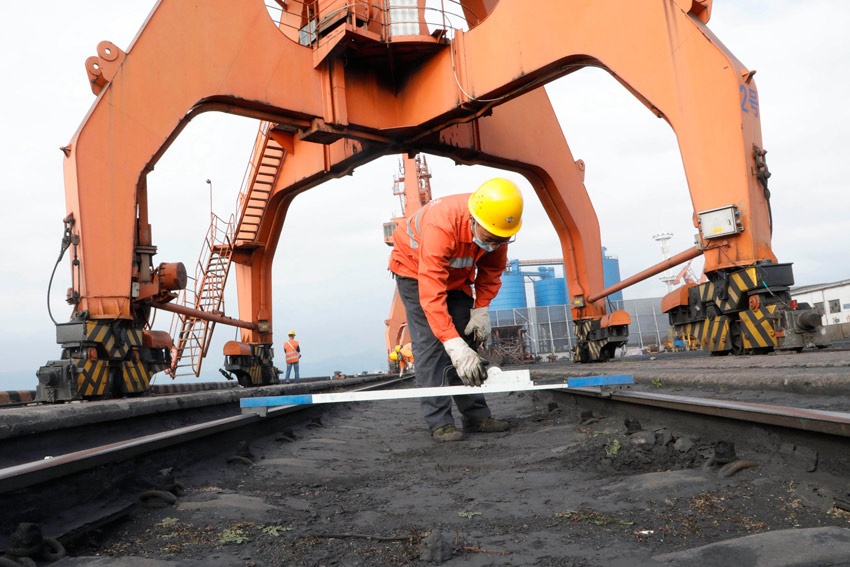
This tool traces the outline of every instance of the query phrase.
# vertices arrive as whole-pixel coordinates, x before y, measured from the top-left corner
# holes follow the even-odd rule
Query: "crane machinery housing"
[[[174,359],[189,349],[204,354],[213,324],[238,326],[241,339],[225,346],[225,355],[243,385],[263,384],[273,378],[271,265],[289,207],[295,196],[385,154],[424,152],[517,172],[529,181],[559,236],[578,340],[577,361],[606,360],[631,322],[626,312],[607,313],[598,221],[584,186],[584,163],[572,156],[543,85],[589,66],[605,69],[676,132],[699,232],[696,247],[670,259],[679,263],[703,253],[708,282],[664,301],[676,325],[698,325],[714,352],[736,352],[751,348],[793,348],[818,343],[819,331],[809,311],[793,309],[786,290],[793,280],[790,264],[779,264],[772,251],[767,166],[761,137],[759,99],[753,75],[708,29],[712,0],[660,0],[648,3],[607,0],[455,0],[433,7],[424,0],[273,0],[271,11],[264,0],[159,0],[127,51],[105,40],[85,63],[95,102],[72,139],[63,147],[66,203],[65,236],[71,259],[70,321],[56,325],[62,356],[39,369],[38,400],[51,401],[142,393],[155,372],[175,368]],[[262,121],[252,156],[252,172],[235,217],[210,243],[210,261],[203,267],[205,286],[177,301],[188,280],[183,264],[153,261],[157,252],[147,214],[147,175],[192,117],[212,111],[236,114]],[[224,316],[215,299],[231,266],[237,279],[239,319]],[[176,312],[183,318],[174,335],[148,328],[152,308]]]

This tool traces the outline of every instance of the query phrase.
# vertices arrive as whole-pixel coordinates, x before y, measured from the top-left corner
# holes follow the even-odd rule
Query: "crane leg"
[[[435,144],[427,149],[467,163],[481,164],[518,172],[529,180],[555,229],[561,244],[577,342],[573,349],[574,360],[579,363],[609,360],[617,347],[627,342],[630,316],[622,310],[606,316],[605,300],[590,302],[586,300],[589,295],[604,288],[601,241],[597,217],[583,182],[585,165],[581,160],[575,161],[544,89],[539,88],[494,109],[491,116],[480,118],[472,123],[453,126],[441,132]]]

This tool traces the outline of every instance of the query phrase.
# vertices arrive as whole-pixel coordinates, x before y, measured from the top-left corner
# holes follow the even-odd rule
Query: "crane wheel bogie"
[[[135,328],[130,320],[112,321],[75,321],[57,325],[57,343],[63,347],[61,360],[50,361],[36,372],[39,381],[35,401],[51,403],[83,399],[91,400],[141,394],[149,391],[150,381],[154,374],[167,368],[171,365],[170,342],[163,342],[159,333]]]
[[[687,295],[677,290],[667,296],[664,302],[675,336],[699,344],[713,355],[767,354],[775,350],[792,350],[798,352],[804,348],[824,348],[830,344],[817,312],[804,304],[795,307],[790,295],[790,288],[794,283],[791,264],[761,264],[734,270],[719,271],[708,274],[709,281],[687,289]]]
[[[249,344],[230,341],[225,347],[225,361],[223,374],[230,379],[235,378],[242,387],[254,387],[268,385],[277,383],[279,371],[273,364],[273,349],[271,344]],[[239,354],[227,354],[231,352],[239,352]]]

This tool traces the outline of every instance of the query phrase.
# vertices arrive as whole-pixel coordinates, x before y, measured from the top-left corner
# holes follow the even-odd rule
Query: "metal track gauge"
[[[606,375],[564,378],[556,381],[532,382],[529,370],[504,371],[492,366],[487,373],[487,379],[479,386],[446,386],[389,390],[311,394],[248,398],[242,398],[240,403],[243,413],[265,413],[266,408],[290,405],[302,405],[415,398],[480,394],[601,386],[634,384],[633,375]]]

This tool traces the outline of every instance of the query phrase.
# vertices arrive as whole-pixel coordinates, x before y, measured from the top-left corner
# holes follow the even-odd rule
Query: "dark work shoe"
[[[464,424],[464,430],[469,432],[488,433],[504,432],[510,428],[509,424],[507,422],[501,421],[489,417],[477,422],[469,422],[468,424]]]
[[[437,441],[443,442],[458,441],[462,439],[462,433],[452,424],[448,424],[438,428],[432,433],[432,437]]]

